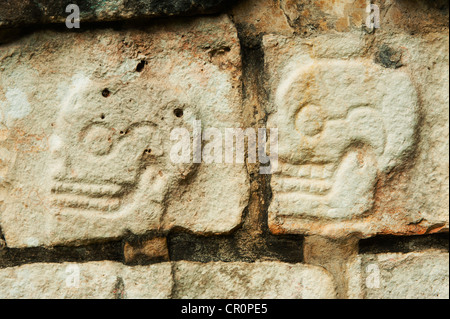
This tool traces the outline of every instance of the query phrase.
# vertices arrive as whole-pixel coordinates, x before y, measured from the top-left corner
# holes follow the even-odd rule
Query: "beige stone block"
[[[342,237],[352,234],[365,237],[381,234],[403,235],[431,233],[448,230],[448,138],[448,132],[443,132],[448,125],[448,91],[443,89],[442,82],[448,83],[448,74],[443,74],[448,68],[448,49],[443,45],[449,41],[440,35],[428,35],[423,38],[412,39],[407,36],[388,36],[376,51],[363,50],[368,43],[357,34],[348,33],[344,35],[331,34],[308,39],[271,35],[264,36],[265,65],[268,72],[267,89],[270,94],[267,110],[269,114],[267,128],[279,128],[279,162],[271,181],[273,197],[269,210],[269,226],[274,233],[292,233],[333,237]],[[379,58],[391,52],[400,60],[394,64]],[[434,52],[434,62],[441,67],[430,73],[427,64]]]
[[[332,276],[322,268],[303,264],[289,264],[277,262],[264,262],[248,263],[234,262],[230,263],[216,262],[204,264],[191,262],[177,262],[174,268],[176,287],[174,294],[175,298],[202,299],[327,299],[332,299],[336,297],[334,282]]]
[[[115,262],[105,261],[101,262],[48,264],[43,263],[31,264],[15,267],[0,269],[0,298],[5,299],[122,299],[129,298],[166,299],[171,297],[172,287],[171,265],[166,263],[144,266],[129,267]]]
[[[0,174],[0,222],[8,247],[52,246],[58,244],[82,244],[87,242],[120,238],[129,233],[140,235],[152,231],[166,232],[177,226],[196,232],[212,234],[228,232],[241,224],[241,215],[248,202],[249,185],[245,164],[216,164],[194,163],[195,129],[215,128],[221,131],[241,126],[241,67],[239,42],[235,28],[226,15],[169,22],[163,26],[156,23],[139,30],[116,31],[109,29],[93,30],[80,33],[45,31],[36,32],[0,48]],[[181,140],[174,129],[188,133],[187,141],[181,143],[188,148],[188,162],[180,163],[174,155]]]
[[[431,251],[417,252],[404,254],[400,253],[380,254],[360,255],[353,261],[349,263],[348,273],[349,279],[349,298],[360,299],[449,299],[449,256],[447,252]]]

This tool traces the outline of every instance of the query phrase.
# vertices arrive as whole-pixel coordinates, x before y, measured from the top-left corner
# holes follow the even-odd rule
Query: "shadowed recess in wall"
[[[66,13],[66,7],[70,4],[78,5],[80,12],[80,16],[81,22],[109,21],[145,18],[172,16],[187,16],[199,14],[208,14],[220,12],[236,1],[222,0],[167,0],[163,1],[147,0],[116,0],[112,1],[92,0],[85,0],[81,1],[73,0],[20,0],[16,1],[0,0],[0,27],[13,27],[36,24],[59,23],[65,23],[67,16],[71,13]]]
[[[186,260],[198,262],[213,262],[217,261],[230,262],[237,261],[244,262],[267,261],[280,261],[290,263],[298,263],[303,261],[303,240],[301,236],[278,236],[267,234],[255,237],[247,236],[243,233],[237,233],[236,236],[219,236],[209,237],[201,236],[185,233],[173,233],[168,239],[171,260],[176,261]]]
[[[34,248],[16,249],[4,248],[6,249],[0,249],[0,268],[19,266],[24,264],[37,263],[52,263],[75,262],[84,262],[108,260],[115,261],[122,261],[123,257],[123,253],[122,242],[113,242],[75,247],[64,247],[60,246],[51,248],[38,247]]]
[[[221,261],[229,262],[238,261],[244,262],[265,261],[280,261],[292,263],[302,262],[303,258],[302,248],[303,242],[298,236],[274,236],[268,234],[253,238],[240,233],[233,235],[207,237],[184,233],[174,233],[168,236],[168,248],[171,261],[179,261],[183,260],[200,262]],[[0,268],[13,267],[33,263],[51,263],[104,261],[105,260],[121,262],[125,262],[124,253],[124,244],[128,240],[105,243],[101,243],[75,247],[67,247],[59,246],[51,248],[38,247],[34,248],[13,249],[9,248],[0,249]],[[166,261],[160,258],[149,258],[145,256],[139,256],[129,264],[132,265],[146,265]],[[136,236],[132,241],[139,241]]]
[[[359,243],[359,253],[362,254],[396,253],[406,253],[431,249],[445,250],[449,250],[449,233],[439,233],[441,234],[436,234],[420,236],[403,236],[399,237],[393,236],[377,236],[372,238],[361,240]]]

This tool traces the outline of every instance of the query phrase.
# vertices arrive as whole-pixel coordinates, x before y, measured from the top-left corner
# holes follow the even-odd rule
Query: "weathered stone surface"
[[[80,10],[80,22],[109,21],[155,17],[202,14],[218,12],[232,2],[228,0],[203,0],[199,1],[187,0],[165,0],[161,1],[151,0],[85,0],[81,1],[71,0],[18,0],[14,1],[8,0],[0,0],[0,27],[6,27],[27,25],[39,23],[64,23],[71,12],[66,13],[66,7],[70,4],[75,4],[79,6]]]
[[[229,13],[232,15],[233,20],[240,29],[242,36],[248,37],[251,36],[256,37],[261,34],[270,33],[290,35],[294,32],[294,29],[289,25],[288,20],[281,7],[278,1],[268,0],[249,0],[245,1],[241,1],[237,4],[233,6]]]
[[[187,262],[177,262],[175,268],[176,289],[173,295],[177,298],[200,299],[210,298],[215,299],[268,299],[272,298],[289,299],[331,299],[336,297],[332,276],[322,268],[303,264],[287,264],[276,262],[234,263],[226,263],[220,262],[207,264]]]
[[[304,262],[308,264],[322,267],[328,271],[334,278],[336,283],[336,290],[337,298],[342,299],[347,298],[348,294],[347,264],[348,260],[352,260],[358,253],[358,240],[355,236],[343,239],[334,239],[318,236],[306,236],[303,245],[303,250]]]
[[[425,74],[420,63],[432,54],[420,50],[420,44],[432,40],[438,42],[427,49],[438,55],[432,60],[444,70],[448,69],[448,48],[444,49],[445,36],[429,35],[409,42],[404,38],[389,38],[390,47],[398,48],[401,43],[407,43],[398,68],[392,68],[376,63],[377,49],[369,52],[364,50],[366,40],[355,34],[335,35],[331,34],[309,39],[302,39],[271,35],[264,37],[265,63],[269,75],[268,88],[270,95],[268,128],[277,127],[279,131],[279,166],[271,180],[273,197],[269,211],[269,226],[274,233],[316,234],[334,237],[341,237],[354,233],[364,237],[382,233],[393,234],[420,234],[446,230],[448,226],[448,142],[442,138],[434,139],[429,136],[438,133],[448,137],[448,132],[442,132],[448,125],[448,92],[441,87],[442,80],[448,83],[448,76],[439,69],[440,79],[432,78],[431,73]],[[431,120],[440,115],[436,122],[422,123],[418,131],[419,113]],[[417,167],[436,167],[432,181],[429,175]],[[410,199],[420,196],[420,202]],[[421,148],[433,150],[424,152]]]
[[[449,299],[449,254],[445,252],[435,251],[430,250],[425,252],[404,254],[398,253],[387,254],[365,255],[358,256],[355,260],[349,263],[348,274],[350,283],[349,286],[349,297],[356,299]]]
[[[171,273],[171,267],[170,263],[164,263],[147,266],[139,266],[131,267],[113,262],[92,262],[81,264],[74,263],[52,264],[31,264],[10,268],[0,269],[0,298],[5,299],[122,299],[127,298],[134,299],[139,298],[162,299],[170,298],[173,284]]]
[[[339,0],[331,2],[329,1],[308,1],[286,0],[281,0],[280,5],[286,15],[290,24],[304,34],[308,34],[317,31],[326,31],[332,29],[340,32],[347,31],[352,27],[361,27],[365,20],[366,14],[365,9],[367,5],[367,0]]]
[[[288,19],[291,26],[299,33],[305,35],[316,34],[322,32],[346,32],[354,30],[363,30],[367,31],[366,27],[368,14],[367,10],[368,0],[336,0],[332,1],[294,0],[280,0],[280,6]],[[378,0],[369,2],[378,6],[379,12],[380,28],[385,30],[394,31],[402,31],[422,33],[437,30],[444,30],[448,28],[448,10],[449,6],[448,1],[444,0],[426,1],[402,1]]]
[[[195,129],[212,127],[219,129],[239,127],[241,122],[240,50],[235,28],[226,16],[168,23],[164,26],[152,25],[142,30],[115,31],[111,30],[97,30],[77,34],[48,31],[37,32],[0,48],[1,166],[0,192],[2,204],[0,222],[8,247],[47,246],[119,238],[129,233],[143,234],[151,230],[164,232],[178,226],[197,232],[210,234],[228,232],[240,224],[242,211],[247,206],[249,186],[244,164],[194,164],[192,155]],[[190,155],[190,163],[177,163],[170,154],[180,137],[173,141],[171,131],[175,128],[189,133]]]
[[[0,0],[0,298],[448,298],[449,148],[449,0],[343,0],[323,1],[301,0],[85,0]],[[177,145],[192,147],[197,141],[199,124],[204,129],[249,128],[279,128],[279,163],[273,175],[261,175],[260,164],[248,160],[247,166],[192,163],[175,163],[172,159],[172,128],[185,129],[191,136]],[[65,8],[70,2],[80,5],[81,29],[67,29]],[[368,28],[368,4],[380,13],[379,28]],[[181,17],[226,11],[227,16]],[[123,261],[125,265],[100,260]]]
[[[194,298],[198,299],[209,298],[242,298],[246,299],[289,298],[315,299],[320,298],[335,298],[334,282],[330,274],[319,267],[297,264],[286,264],[278,262],[236,263],[209,263],[205,264],[189,262],[163,263],[146,266],[127,266],[114,262],[89,262],[91,263],[32,264],[9,268],[0,269],[0,298],[30,298],[34,299],[59,298],[153,298]]]

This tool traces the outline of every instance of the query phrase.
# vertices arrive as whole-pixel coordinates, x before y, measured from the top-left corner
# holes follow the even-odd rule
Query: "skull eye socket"
[[[326,121],[326,119],[320,107],[313,105],[307,105],[300,110],[297,114],[295,121],[295,125],[298,132],[307,136],[315,136],[320,133],[323,129]]]
[[[105,155],[109,153],[112,147],[113,141],[113,131],[103,126],[95,125],[87,129],[83,137],[82,142],[86,150],[90,153],[99,156]]]

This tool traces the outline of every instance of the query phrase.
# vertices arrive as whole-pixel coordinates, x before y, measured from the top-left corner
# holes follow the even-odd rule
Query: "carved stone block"
[[[415,163],[417,144],[429,141],[420,140],[419,127],[420,112],[425,108],[419,97],[419,89],[408,68],[390,69],[376,63],[375,59],[362,50],[362,41],[355,36],[346,35],[341,38],[330,36],[326,39],[302,40],[277,36],[265,36],[264,43],[266,52],[266,68],[269,72],[269,89],[271,96],[267,127],[279,129],[279,162],[271,181],[273,196],[269,211],[269,224],[272,231],[278,233],[316,234],[335,237],[359,234],[364,237],[379,233],[400,234],[418,234],[448,229],[448,217],[441,218],[436,211],[435,218],[424,220],[422,212],[407,202],[410,192],[421,193],[421,189],[395,189],[399,182],[407,184],[408,178],[413,179],[411,171]],[[332,44],[349,40],[353,48],[337,52]],[[393,196],[403,199],[394,209],[389,202]],[[443,159],[444,154],[436,153]]]
[[[189,133],[188,140],[192,146],[196,124],[221,129],[241,126],[240,51],[236,30],[226,16],[167,23],[164,27],[152,25],[144,30],[117,31],[105,30],[76,33],[37,32],[0,49],[1,72],[0,78],[1,134],[1,192],[2,196],[1,225],[8,247],[18,247],[78,243],[119,238],[129,233],[142,234],[152,231],[163,233],[175,227],[181,227],[200,233],[227,233],[241,223],[241,213],[247,204],[249,185],[244,165],[206,165],[194,162],[191,149],[191,161],[179,163],[171,156],[176,141],[172,140],[172,131],[176,129]]]

